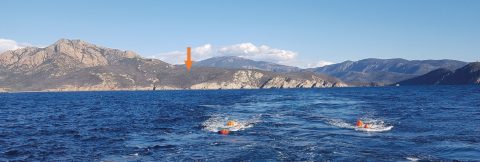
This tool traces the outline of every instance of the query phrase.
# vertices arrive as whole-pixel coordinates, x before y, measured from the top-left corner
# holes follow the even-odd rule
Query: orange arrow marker
[[[185,60],[186,69],[189,71],[190,71],[192,65],[191,54],[191,48],[189,47],[187,47],[187,60]]]

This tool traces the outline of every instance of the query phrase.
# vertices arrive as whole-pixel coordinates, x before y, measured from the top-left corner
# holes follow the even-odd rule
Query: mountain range
[[[222,57],[216,57],[197,62],[194,65],[198,67],[208,67],[232,69],[256,69],[283,73],[294,72],[311,72],[328,75],[336,77],[353,85],[366,85],[366,83],[372,83],[372,85],[386,85],[425,74],[433,70],[441,68],[450,70],[454,70],[467,64],[466,62],[451,60],[416,60],[394,59],[373,59],[373,58],[356,61],[347,61],[340,63],[315,68],[303,69],[296,67],[281,65],[263,61],[256,61],[234,56],[224,56]]]
[[[305,69],[262,61],[256,61],[234,56],[215,57],[195,62],[191,71],[187,71],[184,65],[173,65],[157,59],[145,58],[132,51],[126,51],[98,46],[81,40],[74,40],[62,39],[45,48],[29,47],[4,52],[0,54],[0,91],[71,91],[94,90],[138,90],[161,89],[239,89],[246,88],[250,89],[261,88],[307,88],[386,85],[397,83],[403,85],[428,84],[478,84],[478,63],[469,63],[453,60],[416,60],[394,59],[365,59],[357,61],[347,61],[321,67]]]
[[[98,46],[81,40],[74,40],[62,39],[45,48],[29,47],[5,52],[0,55],[0,91],[70,91],[93,90],[136,90],[159,89],[230,89],[253,88],[306,88],[329,87],[342,87],[347,85],[339,79],[311,72],[287,73],[279,73],[254,69],[233,69],[209,67],[194,67],[191,71],[187,71],[184,66],[171,64],[155,59],[144,58],[132,51],[125,51]]]
[[[341,63],[329,65],[322,67],[306,69],[313,72],[327,74],[339,78],[344,81],[349,82],[357,82],[364,83],[373,82],[381,84],[389,84],[422,75],[434,70],[441,68],[452,70],[465,66],[468,63],[454,60],[419,60],[391,59],[377,59],[372,58],[356,61],[346,61]]]

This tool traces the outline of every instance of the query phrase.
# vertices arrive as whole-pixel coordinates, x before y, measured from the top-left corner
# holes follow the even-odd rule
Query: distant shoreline
[[[116,92],[127,91],[125,92],[132,91],[205,91],[226,90],[276,90],[297,89],[321,89],[342,88],[352,88],[365,87],[369,87],[367,86],[350,86],[348,87],[332,87],[312,88],[250,88],[230,89],[159,89],[155,90],[139,89],[120,89],[114,90],[116,89],[108,90],[75,90],[55,91],[49,91],[45,90],[35,91],[0,91],[0,93],[32,93],[53,92]]]
[[[395,86],[391,85],[381,86],[358,86],[338,87],[334,87],[312,88],[251,88],[229,89],[159,89],[155,90],[139,89],[135,90],[133,89],[129,89],[107,90],[82,90],[74,91],[76,90],[54,91],[0,91],[0,93],[37,93],[52,92],[56,93],[67,92],[132,92],[137,91],[135,92],[146,91],[213,91],[220,90],[224,91],[235,90],[285,90],[306,89],[304,90],[313,89],[332,89],[359,88],[374,88],[395,87],[434,87],[455,86],[480,86],[477,84],[461,84],[457,85],[415,85]]]

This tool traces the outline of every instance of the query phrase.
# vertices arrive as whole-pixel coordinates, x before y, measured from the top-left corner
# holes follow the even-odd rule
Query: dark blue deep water
[[[319,161],[323,160],[342,161],[444,161],[480,161],[480,86],[436,86],[414,87],[405,87],[347,88],[268,90],[154,91],[116,92],[69,92],[47,93],[0,93],[0,161],[195,161]],[[210,128],[216,124],[222,124],[227,120],[249,123],[246,127],[227,135],[220,135]],[[367,131],[358,129],[353,126],[357,119],[377,125],[381,131]]]

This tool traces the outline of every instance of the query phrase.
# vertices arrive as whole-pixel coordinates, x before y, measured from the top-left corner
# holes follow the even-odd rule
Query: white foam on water
[[[253,127],[255,123],[259,122],[259,116],[255,116],[254,118],[250,119],[243,120],[239,119],[236,119],[232,117],[213,116],[207,120],[202,124],[204,128],[203,129],[207,131],[213,132],[217,132],[223,129],[227,129],[230,131],[238,131]],[[237,124],[233,126],[227,126],[226,123],[231,120],[236,121]]]
[[[418,161],[421,159],[414,157],[406,157],[407,160],[412,161]]]
[[[357,127],[356,128],[355,123],[350,123],[340,119],[332,119],[328,120],[328,122],[329,124],[337,127],[344,128],[353,129],[358,131],[375,132],[382,132],[391,130],[393,127],[393,126],[385,124],[384,121],[379,120],[375,119],[365,118],[367,119],[361,119],[364,123],[369,125],[369,128],[365,128]]]
[[[330,119],[332,120],[328,120],[328,122],[329,124],[337,127],[344,128],[354,129],[355,127],[355,126],[351,124],[346,122],[346,121],[339,119]]]
[[[385,127],[379,127],[363,128],[356,128],[354,129],[360,131],[373,132],[382,132],[391,130],[394,127],[392,126],[387,126]]]

